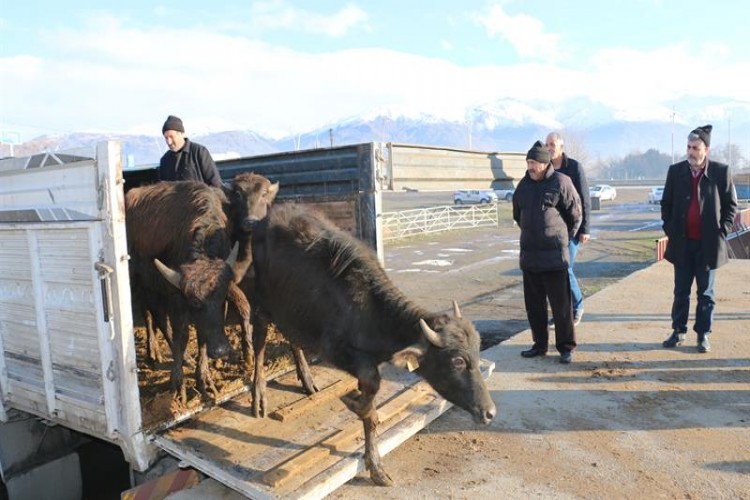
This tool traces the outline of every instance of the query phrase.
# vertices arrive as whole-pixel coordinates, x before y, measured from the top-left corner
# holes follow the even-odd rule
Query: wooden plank
[[[269,416],[273,419],[284,422],[301,415],[304,411],[309,409],[312,405],[326,402],[334,398],[339,397],[349,392],[357,387],[357,380],[353,378],[346,380],[338,380],[316,393],[307,397],[297,400],[272,412]]]
[[[290,459],[264,474],[262,479],[263,483],[275,488],[284,487],[292,477],[302,475],[306,473],[305,469],[310,469],[323,460],[331,453],[351,449],[355,437],[359,437],[363,431],[362,422],[357,419],[349,424],[334,436],[324,440]],[[383,424],[412,404],[416,398],[420,398],[423,394],[432,390],[425,382],[421,382],[406,389],[377,410],[379,422]]]

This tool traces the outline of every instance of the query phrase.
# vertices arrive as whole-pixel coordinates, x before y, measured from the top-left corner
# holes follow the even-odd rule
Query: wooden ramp
[[[248,394],[242,395],[154,438],[156,444],[177,458],[227,486],[253,499],[302,498],[321,498],[351,479],[365,467],[362,458],[364,440],[362,424],[339,398],[357,387],[355,379],[335,369],[318,365],[311,368],[320,392],[308,397],[302,391],[293,371],[268,383],[269,418],[261,419],[252,418]],[[417,375],[384,364],[381,389],[376,400],[380,422],[377,438],[381,455],[385,455],[424,427],[453,405],[442,399]],[[494,363],[482,360],[482,373],[486,379],[494,368]]]

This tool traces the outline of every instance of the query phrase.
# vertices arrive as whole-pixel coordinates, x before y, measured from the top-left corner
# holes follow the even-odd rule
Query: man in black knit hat
[[[217,168],[207,148],[197,143],[190,141],[185,135],[185,130],[181,119],[173,115],[169,115],[162,128],[162,133],[169,149],[161,158],[158,172],[159,180],[166,181],[192,180],[204,182],[209,185],[221,188],[221,178]]]
[[[697,333],[697,351],[704,354],[710,350],[709,335],[712,329],[716,275],[716,269],[727,262],[728,254],[726,238],[732,229],[737,207],[737,199],[730,169],[727,165],[709,160],[708,156],[710,148],[712,125],[706,125],[694,129],[687,137],[687,159],[669,167],[661,203],[661,215],[664,231],[668,238],[665,257],[674,267],[674,294],[671,315],[673,333],[662,343],[665,348],[674,348],[683,341],[686,333],[690,306],[690,293],[694,280],[697,287],[697,300],[693,330]]]
[[[570,363],[576,345],[571,296],[570,280],[568,275],[569,259],[568,240],[577,234],[582,219],[580,198],[570,178],[556,171],[550,161],[550,155],[543,142],[537,141],[526,154],[527,172],[516,188],[513,198],[513,217],[520,228],[520,266],[523,273],[524,299],[534,345],[521,353],[523,357],[530,358],[547,355],[549,332],[547,305],[548,299],[552,312],[556,334],[556,346],[562,363]]]

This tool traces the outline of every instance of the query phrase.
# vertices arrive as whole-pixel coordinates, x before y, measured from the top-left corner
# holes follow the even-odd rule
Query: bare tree
[[[593,159],[586,146],[585,134],[583,132],[574,130],[563,130],[565,131],[558,132],[562,137],[564,141],[564,151],[566,155],[577,160],[588,170],[588,164]]]

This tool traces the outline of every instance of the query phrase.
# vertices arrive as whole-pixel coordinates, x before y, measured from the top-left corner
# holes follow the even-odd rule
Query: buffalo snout
[[[252,232],[256,228],[259,223],[261,219],[253,217],[247,217],[242,220],[241,225],[241,229],[245,232]]]
[[[229,358],[232,351],[231,345],[229,343],[225,335],[217,335],[218,338],[208,342],[207,346],[207,350],[208,356],[214,359],[223,359],[225,360]]]
[[[479,423],[486,425],[490,423],[495,417],[497,412],[496,407],[493,402],[490,407],[482,409],[475,413],[475,420]]]

